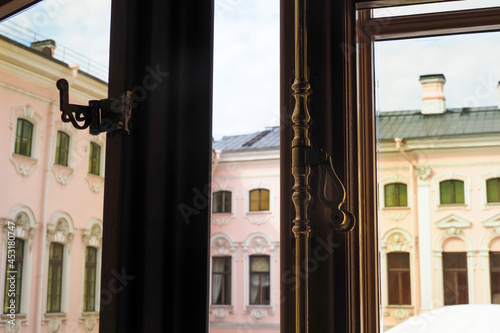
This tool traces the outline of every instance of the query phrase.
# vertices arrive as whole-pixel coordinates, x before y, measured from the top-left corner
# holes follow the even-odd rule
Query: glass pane
[[[462,0],[460,1],[442,1],[437,3],[414,5],[386,8],[374,9],[374,17],[393,17],[398,16],[418,14],[440,12],[455,11],[469,9],[494,7],[500,5],[500,0]]]
[[[496,173],[500,168],[500,150],[490,148],[488,141],[500,139],[499,89],[500,67],[491,65],[498,61],[491,53],[499,51],[500,33],[488,33],[378,41],[374,43],[376,133],[378,145],[377,178],[380,186],[384,191],[385,205],[378,208],[378,227],[381,261],[381,307],[384,331],[396,327],[407,318],[424,314],[447,305],[472,303],[481,304],[492,302],[500,289],[494,261],[490,271],[475,269],[472,275],[468,270],[472,262],[485,262],[474,244],[484,244],[487,221],[500,212],[494,204],[485,209],[486,197],[495,195],[493,187],[486,192],[487,180],[497,177]],[[408,267],[395,256],[397,252],[408,252]],[[387,208],[393,204],[404,207],[401,211]],[[481,286],[487,282],[492,288],[491,293]],[[384,186],[397,183],[398,187]],[[476,286],[472,292],[468,286]]]
[[[62,122],[56,81],[61,77],[69,81],[70,104],[88,105],[89,100],[107,99],[107,89],[109,53],[110,0],[96,1],[75,0],[71,1],[47,0],[37,4],[0,23],[0,96],[1,104],[0,121],[5,127],[0,133],[1,171],[0,216],[15,225],[16,243],[14,267],[16,271],[15,311],[25,315],[20,331],[31,332],[47,329],[47,324],[36,318],[38,312],[43,317],[45,312],[65,312],[59,332],[85,332],[84,324],[80,320],[86,301],[83,292],[88,284],[89,301],[95,304],[98,265],[96,252],[91,250],[87,257],[96,266],[86,269],[86,247],[90,244],[100,247],[102,235],[103,179],[88,178],[90,141],[101,143],[101,153],[105,148],[105,135],[94,137],[86,130],[76,130],[71,124]],[[6,263],[6,253],[3,249],[1,262]],[[65,259],[72,264],[67,267],[62,266]],[[64,252],[65,246],[71,246],[71,251]],[[91,229],[96,222],[101,229]],[[4,292],[5,284],[1,284],[0,290]],[[52,242],[49,248],[46,242]]]
[[[487,202],[500,202],[500,178],[496,178],[492,179],[487,180]]]
[[[252,190],[254,191],[250,191],[250,211],[257,211],[261,210],[260,207],[260,194],[259,190]]]
[[[262,189],[261,192],[261,205],[260,210],[265,211],[269,210],[269,202],[270,204],[269,192],[268,190]]]
[[[250,257],[250,268],[251,272],[269,272],[269,257]]]
[[[210,333],[238,332],[243,333],[253,333],[257,331],[280,333],[280,308],[281,304],[279,259],[273,262],[273,267],[259,259],[252,265],[264,272],[251,274],[251,255],[256,254],[273,254],[278,258],[280,236],[279,231],[279,181],[280,160],[279,155],[280,116],[279,95],[279,59],[280,39],[279,35],[280,9],[279,0],[215,0],[213,123],[213,158],[212,189],[227,189],[220,201],[213,203],[214,211],[232,214],[213,214],[211,224],[212,241],[211,246],[213,259],[222,254],[234,257],[234,276],[225,275],[221,292],[225,298],[218,306],[214,306],[214,290],[212,290],[212,301],[210,317]],[[267,315],[256,322],[255,305],[272,304],[272,312],[266,307]],[[273,190],[272,197],[258,189],[267,188]],[[230,313],[223,319],[217,314]],[[259,98],[249,98],[250,91]],[[220,202],[220,210],[214,209]],[[234,280],[234,284],[230,285],[230,279]],[[231,294],[235,303],[231,304]]]

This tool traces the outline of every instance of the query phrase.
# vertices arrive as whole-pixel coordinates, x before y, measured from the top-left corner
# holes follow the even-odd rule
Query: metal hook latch
[[[345,201],[346,195],[346,191],[344,186],[335,171],[333,166],[332,159],[327,153],[320,149],[315,149],[311,148],[306,150],[305,160],[310,167],[318,166],[320,171],[320,183],[323,188],[319,190],[319,197],[324,206],[330,209],[330,221],[334,226],[337,231],[346,232],[351,231],[355,225],[355,216],[350,212],[341,208]],[[329,200],[326,198],[327,182],[327,174],[331,178],[339,194],[335,200]]]
[[[98,100],[93,100],[89,101],[89,106],[69,104],[69,85],[66,79],[61,79],[57,81],[56,85],[60,93],[60,110],[62,111],[61,118],[62,122],[71,122],[76,129],[86,129],[88,126],[90,134],[95,135],[105,132],[120,130],[124,130],[127,134],[131,134],[131,121],[133,100],[131,91],[126,91],[118,98]],[[83,125],[78,123],[83,121]]]

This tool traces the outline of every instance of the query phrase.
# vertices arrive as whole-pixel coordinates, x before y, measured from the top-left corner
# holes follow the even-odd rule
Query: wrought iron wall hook
[[[122,130],[127,134],[131,134],[131,124],[133,100],[131,91],[125,91],[119,98],[115,98],[99,100],[93,100],[89,101],[89,106],[69,104],[69,85],[66,79],[59,79],[56,84],[60,94],[60,110],[62,111],[61,118],[62,122],[71,122],[74,127],[78,129],[84,129],[89,128],[90,134],[97,135],[103,132]]]

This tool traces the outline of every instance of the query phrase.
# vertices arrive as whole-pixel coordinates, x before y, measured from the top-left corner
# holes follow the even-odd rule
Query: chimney
[[[49,57],[54,57],[54,53],[56,48],[56,44],[54,40],[48,40],[38,41],[31,43],[31,48],[43,53],[44,54]]]
[[[443,87],[446,81],[444,74],[430,74],[428,75],[421,75],[419,80],[422,86],[422,106],[421,110],[422,114],[441,114],[446,111],[445,102],[445,98],[443,90]]]

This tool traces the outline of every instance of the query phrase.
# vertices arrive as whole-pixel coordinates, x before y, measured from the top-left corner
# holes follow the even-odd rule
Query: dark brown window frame
[[[226,191],[222,190],[213,193],[213,203],[212,212],[215,213],[231,213],[232,207],[232,192],[230,191]],[[218,203],[220,203],[220,207],[218,207]],[[216,200],[216,197],[218,197],[218,200]]]
[[[387,258],[387,278],[388,284],[387,288],[388,296],[388,306],[399,305],[412,305],[411,273],[411,268],[410,253],[406,252],[390,252],[386,254]],[[391,257],[397,256],[401,256],[404,255],[407,262],[407,267],[391,267]],[[409,293],[409,300],[405,301],[405,293],[403,289],[403,280],[406,273],[408,276],[409,283],[410,288]],[[390,285],[391,277],[394,273],[397,277],[397,286],[396,291],[392,290]],[[396,302],[392,302],[390,301],[395,298],[399,300]],[[392,294],[395,292],[396,295]]]
[[[24,155],[22,156],[32,157],[33,149],[33,135],[35,127],[33,123],[28,120],[22,118],[18,118],[16,125],[15,150],[14,149],[15,154]],[[24,141],[27,141],[27,148],[23,149],[24,145],[23,146]],[[31,126],[30,129],[26,127]]]
[[[402,183],[398,182],[394,182],[396,183],[389,183],[384,185],[384,201],[385,207],[407,207],[408,205],[408,188],[407,184]],[[393,205],[389,205],[387,204],[388,200],[387,199],[388,195],[387,194],[387,190],[389,186],[394,186],[394,200],[395,204]],[[404,205],[401,204],[401,188],[404,188],[406,199],[406,204]]]
[[[490,294],[491,299],[490,300],[492,304],[499,304],[497,303],[493,303],[494,299],[494,293],[500,294],[500,263],[499,265],[494,267],[493,263],[494,261],[494,256],[498,257],[498,261],[500,262],[500,251],[490,251],[489,253],[490,269]],[[494,282],[498,285],[494,288]]]
[[[69,155],[70,139],[71,139],[70,135],[69,135],[63,131],[58,131],[57,134],[56,142],[55,163],[59,165],[66,166],[67,168],[69,160]],[[66,147],[62,147],[62,146],[61,142],[63,137],[66,137],[67,141],[65,142],[67,143]]]
[[[465,182],[461,180],[453,179],[449,179],[447,180],[442,181],[439,183],[440,199],[440,204],[444,205],[449,204],[465,204]],[[451,184],[450,185],[450,195],[449,202],[444,203],[443,201],[445,201],[443,197],[443,186],[447,183]],[[463,202],[457,202],[457,190],[458,192],[457,186],[460,182],[462,185],[462,194]]]
[[[468,277],[467,256],[467,252],[442,252],[443,270],[443,296],[444,306],[449,305],[468,304],[469,300]],[[452,260],[456,260],[459,255],[465,264],[463,267],[447,267],[446,262]],[[466,300],[460,302],[459,297],[465,294]],[[460,285],[459,282],[460,279],[465,280],[464,284]],[[450,297],[447,297],[447,294],[454,294]],[[447,275],[452,277],[451,279],[447,279]]]
[[[61,274],[61,278],[59,282],[57,279],[47,277],[47,292],[46,313],[57,313],[62,312],[62,300],[63,296],[62,294],[63,290],[62,286],[64,281],[64,267],[65,247],[63,244],[52,242],[49,248],[49,263],[48,274],[56,268],[60,268]],[[55,259],[50,257],[57,246],[61,252],[61,259]],[[49,285],[50,287],[50,295],[49,292]]]
[[[497,178],[490,178],[486,180],[486,187],[487,199],[487,203],[500,203],[500,200],[498,201],[496,201],[490,200],[488,188],[488,186],[490,182],[494,182],[496,179],[497,183],[498,197],[500,198],[500,177],[495,177]]]
[[[215,257],[212,257],[212,284],[211,288],[212,292],[211,305],[231,305],[232,303],[231,299],[232,295],[232,287],[233,289],[232,282],[232,256],[219,256]],[[213,298],[214,276],[221,276],[221,302],[217,303]],[[213,264],[215,260],[220,260],[221,258],[229,263],[229,269],[222,271],[214,271]],[[229,290],[226,290],[226,283],[229,279]],[[227,263],[225,261],[224,265],[225,267]]]
[[[83,312],[91,312],[96,311],[96,307],[97,285],[97,275],[98,253],[98,249],[91,246],[87,246],[86,248],[84,276],[84,291],[83,298],[84,305]],[[89,251],[94,251],[94,262],[89,262],[88,258],[89,254]],[[94,274],[93,275],[93,279],[90,275]],[[92,286],[92,279],[94,284]]]
[[[89,174],[100,175],[101,167],[101,153],[102,147],[98,144],[94,142],[90,142],[89,155],[89,167],[88,172]]]
[[[361,2],[357,7],[357,50],[358,110],[351,110],[358,118],[358,151],[359,173],[367,178],[359,182],[359,201],[369,204],[360,205],[359,212],[360,219],[359,234],[360,253],[359,257],[360,291],[359,304],[361,317],[360,332],[371,332],[379,328],[379,302],[372,301],[379,298],[378,259],[377,211],[374,203],[376,184],[375,172],[376,168],[374,93],[373,41],[378,41],[417,37],[500,31],[500,8],[491,8],[466,10],[438,13],[432,13],[384,18],[371,18],[371,8],[388,7],[398,2],[386,1]],[[352,270],[347,274],[353,274]]]
[[[6,274],[4,282],[5,283],[4,290],[5,293],[4,296],[3,314],[7,314],[8,312],[6,308],[10,299],[7,293],[8,288],[7,273],[9,271],[17,271],[15,286],[16,284],[15,301],[16,299],[15,307],[16,305],[15,312],[17,314],[21,313],[22,305],[22,294],[24,269],[25,247],[25,241],[22,239],[16,237],[15,242],[16,244],[15,261],[14,265],[16,266],[14,270],[8,268],[9,266],[9,254],[7,251],[6,262]],[[23,250],[19,252],[19,250],[17,245],[19,241],[21,243],[19,247]]]
[[[260,296],[258,301],[252,302],[249,296],[249,306],[256,305],[270,305],[270,285],[266,288],[268,288],[267,293],[264,289],[263,284],[263,277],[267,276],[271,285],[271,275],[270,256],[266,255],[250,255],[249,258],[249,286],[248,284],[249,289],[249,293],[251,292],[252,276],[259,276],[259,290],[258,295]],[[266,272],[256,272],[252,271],[252,258],[265,258],[268,260],[268,264],[269,270]]]

